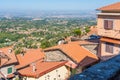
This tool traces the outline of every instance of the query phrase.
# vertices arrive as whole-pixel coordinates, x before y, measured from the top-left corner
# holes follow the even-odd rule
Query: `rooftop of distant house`
[[[111,4],[97,9],[97,10],[106,11],[120,11],[120,2],[116,2],[118,3]]]
[[[17,63],[17,60],[15,55],[14,52],[11,47],[7,47],[3,48],[0,48],[0,67],[1,67],[12,64]]]
[[[80,46],[80,41],[76,41],[74,42],[68,42],[67,44],[63,44],[55,46],[45,49],[44,50],[46,53],[47,51],[60,50],[61,51],[70,58],[76,63],[78,64],[79,62],[80,66],[85,66],[93,63],[97,61],[98,59],[98,57],[97,56],[86,49],[84,47]],[[85,43],[87,43],[86,41]]]
[[[20,64],[16,66],[17,69],[21,68],[30,64],[34,62],[40,61],[44,61],[43,60],[45,56],[43,51],[41,50],[43,49],[26,49],[24,54],[19,54],[17,55],[17,59],[19,63]]]
[[[120,73],[120,55],[118,55],[106,61],[102,62],[99,63],[87,69],[80,74],[75,75],[68,80],[94,80],[92,79],[97,80],[114,80],[112,79],[116,77],[115,76],[119,73]],[[119,79],[114,79],[117,80]]]
[[[37,78],[41,76],[54,70],[65,65],[66,61],[62,61],[60,62],[37,62],[33,65],[31,65],[23,69],[19,70],[20,75],[24,76]],[[33,72],[33,67],[35,64],[35,69]]]

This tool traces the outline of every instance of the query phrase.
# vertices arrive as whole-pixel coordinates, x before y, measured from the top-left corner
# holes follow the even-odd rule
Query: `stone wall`
[[[46,57],[45,60],[46,61],[57,61],[70,60],[64,53],[59,50],[52,50],[54,51],[49,51],[45,52]]]

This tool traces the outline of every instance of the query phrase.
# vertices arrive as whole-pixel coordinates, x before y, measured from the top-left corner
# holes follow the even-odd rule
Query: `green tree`
[[[50,42],[47,40],[43,40],[41,43],[40,47],[42,48],[46,48],[51,46]]]
[[[76,29],[74,29],[73,33],[75,34],[73,35],[79,36],[79,39],[82,34],[82,31],[78,28]]]
[[[22,49],[20,48],[19,48],[15,50],[15,53],[16,55],[21,53]]]
[[[86,33],[90,32],[90,28],[89,27],[85,27],[85,33]]]

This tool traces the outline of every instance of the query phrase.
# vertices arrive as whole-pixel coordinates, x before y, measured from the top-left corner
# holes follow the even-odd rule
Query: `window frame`
[[[103,28],[106,30],[113,30],[114,28],[114,19],[105,19],[103,21]],[[110,27],[110,29],[105,27],[105,21],[107,20],[108,21],[112,21],[113,22],[112,26],[113,25],[111,29]]]
[[[11,74],[13,69],[11,68],[13,67],[9,67],[8,69],[7,67],[7,74]]]

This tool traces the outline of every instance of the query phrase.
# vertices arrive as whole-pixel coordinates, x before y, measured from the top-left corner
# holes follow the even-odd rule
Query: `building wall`
[[[118,54],[120,54],[120,45],[118,44],[114,44],[113,51],[113,53],[110,53],[106,52],[106,46],[105,42],[101,42],[101,53],[100,54],[102,59],[105,60],[110,58]]]
[[[66,55],[62,52],[58,50],[54,50],[52,51],[45,52],[45,56],[46,55],[45,61],[56,61],[54,62],[59,61],[68,61],[68,63],[66,65],[70,67],[74,68],[78,65]]]
[[[12,67],[10,68],[12,68],[12,73],[9,74],[11,74],[15,72],[16,70],[14,65],[10,65],[10,66],[5,66],[7,67],[0,68],[0,70],[6,77],[8,74],[8,68]],[[3,77],[0,73],[0,78]]]
[[[120,15],[119,17],[117,16],[108,16],[104,15],[106,16],[100,16],[99,14],[97,21],[98,19],[97,23],[98,33],[98,35],[103,36],[109,37],[113,38],[120,39]],[[113,21],[113,30],[105,30],[104,27],[104,20],[107,19],[112,19]]]
[[[58,50],[55,50],[51,51],[45,52],[46,57],[45,60],[48,61],[58,61],[67,60],[71,60],[65,55],[64,54],[64,53]]]
[[[104,20],[106,19],[110,19],[114,20],[114,25],[113,29],[118,30],[120,30],[120,16],[119,18],[115,16],[98,16],[98,20],[97,18],[98,22],[97,20],[97,25],[99,28],[103,28],[104,30]]]
[[[87,49],[94,54],[97,55],[98,49],[99,44],[89,44],[85,45],[80,45],[83,47]]]
[[[33,78],[29,77],[28,76],[26,80],[66,80],[64,79],[68,78],[70,72],[69,71],[65,66],[63,66],[50,72],[38,78]]]

